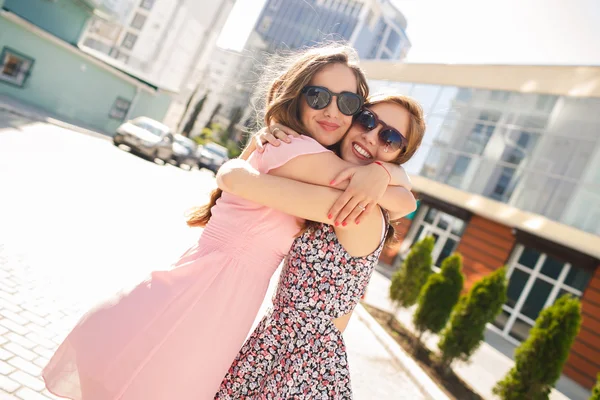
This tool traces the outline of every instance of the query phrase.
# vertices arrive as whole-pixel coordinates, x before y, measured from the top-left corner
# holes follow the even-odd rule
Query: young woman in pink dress
[[[288,256],[271,309],[263,319],[244,345],[223,381],[214,399],[352,399],[352,393],[348,365],[342,333],[355,306],[364,292],[384,244],[387,231],[388,241],[393,234],[386,212],[359,216],[360,224],[352,224],[347,227],[334,227],[324,214],[336,200],[338,195],[335,190],[298,181],[310,173],[321,160],[329,156],[326,152],[298,157],[277,170],[264,174],[242,160],[227,162],[217,176],[218,185],[225,191],[304,219],[320,222],[296,239]],[[425,130],[422,108],[413,100],[402,96],[391,96],[371,101],[356,117],[353,125],[341,144],[341,155],[344,160],[361,165],[372,163],[376,160],[402,163],[410,158],[420,144]]]
[[[190,248],[169,270],[157,271],[132,290],[100,305],[86,314],[62,343],[42,373],[47,388],[58,396],[80,400],[116,400],[211,399],[248,334],[265,294],[271,276],[288,251],[299,229],[298,218],[230,194],[224,195],[191,217],[190,224],[208,223],[198,243]],[[272,83],[267,98],[266,124],[280,122],[306,135],[293,139],[294,143],[251,155],[248,160],[253,167],[264,173],[283,166],[300,155],[328,152],[322,145],[329,146],[339,141],[347,130],[367,91],[366,80],[358,67],[351,49],[338,47],[309,50],[297,57],[289,68]],[[379,166],[363,166],[352,180],[354,198],[379,203],[392,209],[414,207],[414,199],[409,191],[399,186],[388,188],[388,174]],[[339,164],[318,170],[319,177],[331,180],[347,166]],[[388,166],[393,185],[406,184],[406,174],[400,169]],[[246,158],[251,152],[250,148],[243,153]]]

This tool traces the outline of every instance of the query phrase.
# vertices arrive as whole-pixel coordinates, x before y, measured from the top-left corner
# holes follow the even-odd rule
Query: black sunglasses
[[[335,93],[324,87],[320,86],[305,86],[302,90],[308,105],[315,110],[321,110],[327,107],[331,103],[333,96],[337,96],[337,106],[341,113],[348,116],[352,116],[359,111],[363,104],[363,99],[358,94],[346,91],[339,93]]]
[[[381,145],[385,147],[384,151],[388,151],[389,148],[392,152],[399,150],[405,151],[409,141],[399,131],[380,120],[376,113],[364,107],[354,118],[354,122],[357,123],[367,131],[371,131],[380,124],[384,127],[379,131],[378,136]]]

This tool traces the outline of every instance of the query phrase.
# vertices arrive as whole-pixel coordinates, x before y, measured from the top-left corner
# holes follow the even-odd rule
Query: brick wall
[[[514,246],[515,240],[511,228],[505,226],[486,219],[476,215],[473,215],[463,234],[456,251],[463,256],[463,270],[466,279],[465,284],[465,291],[469,289],[473,283],[490,273],[506,264]]]
[[[600,266],[599,266],[584,293],[582,299],[582,326],[580,332],[571,349],[571,353],[562,372],[586,388],[590,388],[595,384],[596,376],[600,371]]]

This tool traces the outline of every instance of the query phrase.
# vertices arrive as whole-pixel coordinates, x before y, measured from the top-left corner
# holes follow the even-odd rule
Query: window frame
[[[113,103],[108,115],[110,119],[116,119],[114,120],[124,121],[132,105],[132,101],[123,97],[118,96]],[[122,102],[127,102],[127,108],[122,107],[119,103]]]
[[[35,63],[35,59],[20,52],[8,46],[3,46],[2,50],[0,53],[0,60],[2,68],[0,71],[0,81],[7,84],[20,88],[24,88],[30,76]],[[27,70],[23,73],[20,68],[17,75],[17,79],[10,79],[13,77],[4,74],[5,63],[4,59],[10,55],[21,59],[25,62],[29,63]],[[23,75],[21,78],[21,73]]]
[[[581,299],[585,290],[581,291],[566,284],[565,280],[572,268],[582,268],[580,267],[573,267],[572,263],[557,259],[564,264],[557,278],[552,278],[542,273],[541,270],[548,257],[556,258],[551,254],[535,249],[540,255],[532,269],[519,263],[519,260],[525,248],[536,249],[521,243],[517,243],[508,260],[507,282],[509,282],[511,277],[516,269],[527,274],[528,278],[515,303],[514,307],[508,306],[506,303],[502,305],[502,310],[510,315],[502,328],[494,324],[497,320],[491,323],[496,331],[504,338],[516,346],[520,345],[521,341],[509,334],[518,319],[531,327],[535,326],[535,321],[522,313],[524,305],[528,298],[532,288],[539,279],[553,286],[546,299],[542,310],[552,305],[557,300],[559,292],[564,291]]]

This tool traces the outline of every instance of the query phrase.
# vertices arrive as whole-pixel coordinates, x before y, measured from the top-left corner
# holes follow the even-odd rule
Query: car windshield
[[[227,158],[227,150],[224,148],[218,147],[214,145],[208,144],[203,148],[218,156],[223,158]]]
[[[195,151],[196,147],[196,146],[195,142],[191,140],[184,137],[176,137],[175,139],[176,143],[177,143],[183,146],[192,151]]]
[[[137,121],[133,124],[144,129],[158,136],[163,136],[166,132],[158,127],[144,121]]]

